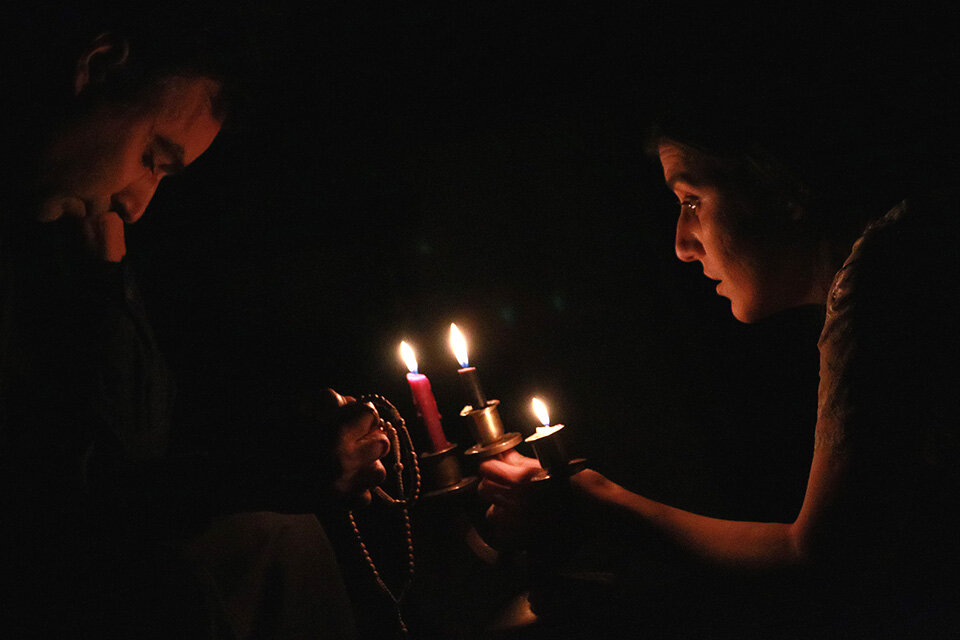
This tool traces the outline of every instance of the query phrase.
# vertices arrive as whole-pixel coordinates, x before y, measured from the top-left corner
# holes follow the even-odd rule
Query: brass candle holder
[[[478,481],[476,476],[463,477],[457,455],[457,444],[451,444],[450,446],[437,451],[423,453],[419,455],[424,484],[427,489],[423,494],[423,499],[433,499],[443,497],[451,497],[462,493],[474,487]]]
[[[488,458],[513,448],[517,446],[522,440],[522,436],[516,432],[505,432],[498,410],[499,400],[493,399],[488,401],[483,408],[476,408],[470,405],[465,406],[460,413],[461,417],[468,417],[471,432],[477,442],[465,451],[465,456],[478,456],[482,458]]]
[[[452,323],[450,327],[450,343],[455,356],[461,366],[458,373],[469,403],[460,412],[461,417],[468,417],[470,430],[477,443],[465,451],[465,456],[478,456],[482,459],[493,456],[513,448],[522,441],[521,435],[515,432],[505,433],[498,411],[499,399],[487,400],[479,381],[476,369],[469,365],[466,340],[456,325]]]

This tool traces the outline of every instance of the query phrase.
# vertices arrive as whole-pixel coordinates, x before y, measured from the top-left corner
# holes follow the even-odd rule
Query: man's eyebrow
[[[168,161],[160,166],[169,175],[174,175],[183,171],[185,167],[185,152],[182,146],[161,135],[156,135],[154,139],[154,143],[163,153],[167,157]]]
[[[672,189],[673,189],[677,182],[682,182],[690,186],[696,187],[701,185],[701,182],[693,174],[686,172],[682,172],[672,175],[666,182],[667,186]]]

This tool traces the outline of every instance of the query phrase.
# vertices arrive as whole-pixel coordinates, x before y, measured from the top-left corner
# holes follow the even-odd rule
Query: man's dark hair
[[[2,24],[5,68],[0,140],[3,144],[0,160],[6,185],[2,185],[3,208],[15,207],[44,137],[83,104],[74,97],[74,76],[78,61],[98,37],[108,33],[112,41],[125,43],[128,55],[102,56],[91,70],[91,81],[83,100],[121,100],[132,98],[166,76],[202,76],[217,80],[221,88],[213,99],[214,116],[234,129],[250,101],[245,99],[250,84],[256,81],[256,43],[250,20],[242,11],[214,13],[194,4],[186,6],[172,0],[144,8],[127,5],[116,9],[94,8],[75,2],[37,3],[9,12]]]
[[[11,47],[10,58],[22,62],[11,70],[12,112],[41,124],[57,116],[57,110],[70,103],[73,76],[76,62],[95,39],[106,34],[117,41],[127,43],[129,54],[122,59],[105,57],[91,73],[94,92],[104,97],[121,98],[134,94],[160,79],[176,75],[209,77],[220,82],[221,88],[214,105],[216,118],[223,119],[243,101],[241,88],[247,84],[254,72],[253,42],[248,24],[236,13],[203,10],[201,2],[183,6],[176,2],[165,2],[142,8],[128,5],[117,9],[92,9],[76,4],[37,5],[20,11],[6,26],[12,32],[6,43]]]
[[[227,23],[221,18],[204,16],[202,11],[192,10],[186,13],[187,19],[165,6],[161,9],[104,20],[100,29],[123,41],[129,52],[122,64],[115,64],[111,69],[103,69],[98,90],[106,95],[124,96],[133,94],[163,78],[174,76],[200,76],[214,79],[221,85],[213,103],[214,116],[223,121],[240,99],[240,89],[244,76],[248,75],[249,62],[247,58],[249,47],[238,27]],[[90,33],[91,39],[99,34]]]

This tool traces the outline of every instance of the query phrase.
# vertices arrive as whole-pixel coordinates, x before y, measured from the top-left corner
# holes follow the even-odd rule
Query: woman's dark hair
[[[786,214],[794,204],[802,208],[806,227],[816,234],[844,245],[857,236],[867,223],[910,194],[917,137],[908,133],[916,118],[904,112],[900,98],[912,98],[866,82],[833,82],[820,77],[803,83],[732,82],[713,78],[698,84],[697,99],[664,101],[647,139],[647,151],[654,154],[660,143],[670,142],[707,159],[718,184],[742,194],[747,199],[769,205]]]

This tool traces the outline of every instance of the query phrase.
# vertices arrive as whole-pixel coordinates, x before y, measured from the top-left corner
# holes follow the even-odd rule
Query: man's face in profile
[[[47,220],[56,219],[65,213],[84,218],[93,218],[112,211],[127,223],[133,223],[142,216],[161,179],[179,172],[206,151],[220,130],[221,123],[213,115],[212,100],[219,89],[218,83],[208,77],[174,77],[164,78],[127,101],[102,100],[71,121],[54,138],[42,157],[38,184],[42,200],[40,218]]]

